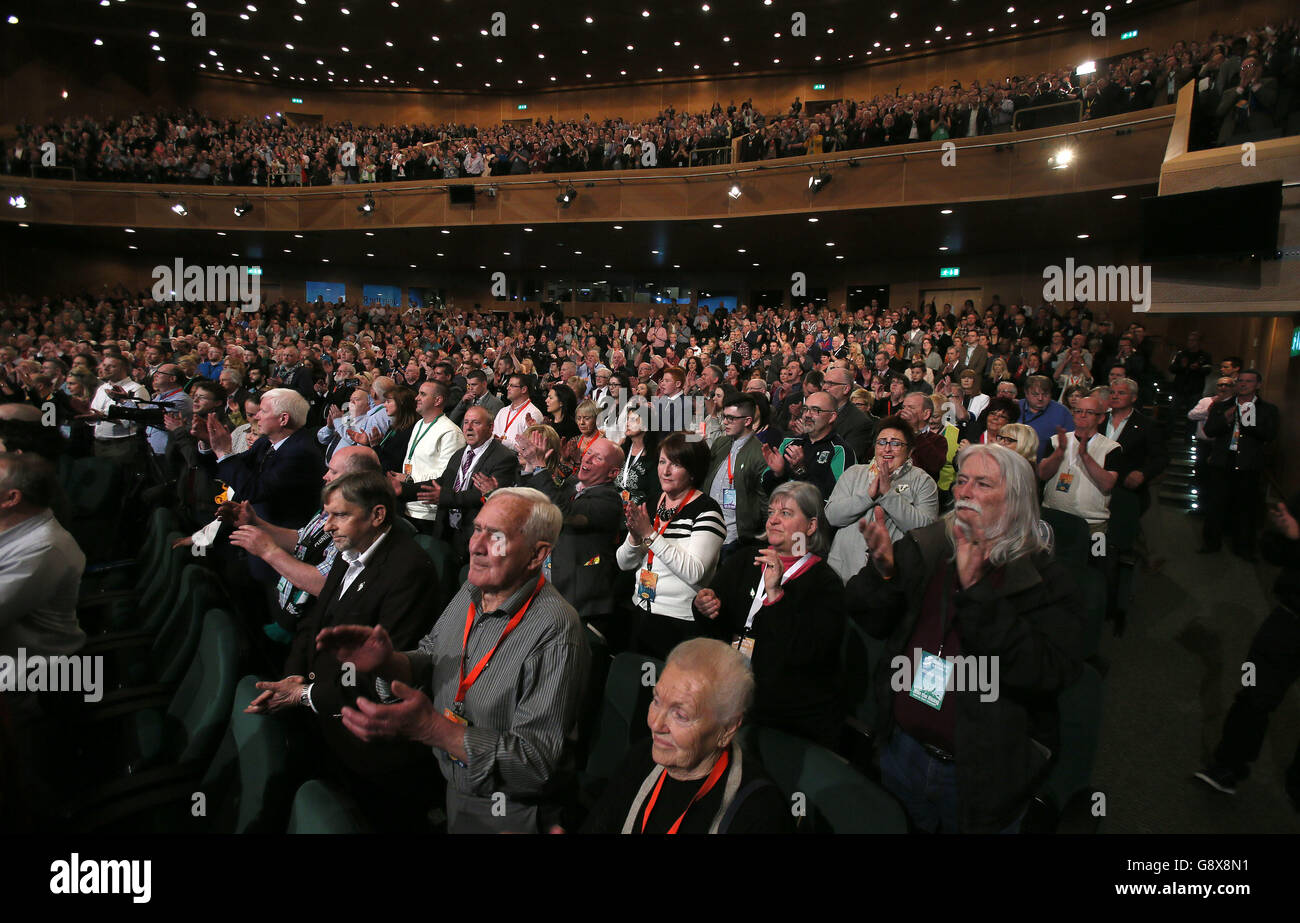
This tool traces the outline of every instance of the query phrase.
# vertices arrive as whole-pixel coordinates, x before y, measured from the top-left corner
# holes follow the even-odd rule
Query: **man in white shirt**
[[[432,533],[437,514],[437,504],[416,500],[416,483],[436,482],[445,469],[449,459],[465,446],[465,439],[461,431],[447,416],[444,411],[449,392],[443,382],[429,381],[421,384],[416,397],[416,409],[420,417],[413,429],[409,439],[402,472],[390,472],[389,476],[400,499],[406,500],[405,511],[423,534]]]
[[[528,426],[543,420],[543,413],[530,401],[528,389],[528,376],[521,374],[513,374],[507,379],[506,396],[509,403],[497,413],[493,428],[493,436],[502,442],[504,446],[512,451],[517,451],[516,442],[517,438]]]
[[[1105,532],[1109,517],[1110,494],[1118,479],[1122,455],[1119,444],[1098,431],[1105,415],[1104,406],[1099,398],[1091,396],[1079,399],[1074,415],[1075,430],[1068,434],[1060,426],[1051,442],[1054,451],[1038,463],[1038,478],[1047,482],[1044,489],[1043,506],[1079,516],[1087,521],[1093,533]]]
[[[97,421],[94,430],[94,449],[96,457],[119,458],[129,458],[134,450],[132,439],[137,433],[137,424],[121,420],[109,420],[109,409],[118,403],[129,403],[136,399],[148,400],[149,396],[147,389],[129,378],[126,363],[115,355],[104,358],[101,368],[106,380],[96,392],[90,406],[91,417]]]

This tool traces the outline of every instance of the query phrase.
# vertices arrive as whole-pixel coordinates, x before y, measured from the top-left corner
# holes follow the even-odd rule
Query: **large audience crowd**
[[[86,561],[54,517],[49,457],[90,454],[119,467],[133,513],[169,506],[200,562],[222,576],[264,667],[250,711],[311,729],[319,771],[347,789],[379,829],[422,828],[441,777],[448,830],[777,831],[791,827],[790,811],[737,741],[745,720],[839,750],[848,731],[841,647],[851,622],[881,643],[871,675],[878,777],[918,830],[1017,831],[1058,746],[1057,697],[1095,660],[1101,623],[1084,612],[1082,587],[1117,584],[1118,555],[1089,553],[1114,522],[1133,530],[1166,463],[1166,428],[1196,425],[1204,446],[1205,552],[1256,555],[1268,452],[1281,424],[1278,409],[1260,398],[1261,375],[1230,356],[1215,366],[1194,335],[1166,366],[1140,322],[1121,330],[1083,305],[919,305],[656,312],[640,318],[566,317],[551,306],[527,314],[276,302],[253,315],[211,304],[164,304],[121,290],[102,297],[9,297],[0,308],[0,590],[17,600],[0,620],[0,651],[74,652],[85,639],[66,595]],[[587,705],[613,651],[662,659],[648,713],[650,740],[636,745],[578,819],[573,788]],[[1262,684],[1242,691],[1204,779],[1227,792],[1246,772],[1289,675],[1260,649]],[[1295,606],[1299,505],[1275,505],[1263,553],[1284,566],[1279,605]],[[952,682],[953,662],[991,658],[1000,689]],[[416,540],[438,542],[463,574],[449,587]],[[1105,615],[1122,632],[1125,602],[1111,591]],[[1160,419],[1141,409],[1162,394]]]
[[[745,162],[985,135],[1137,111],[1172,102],[1187,80],[1197,81],[1196,147],[1256,140],[1294,131],[1291,102],[1300,79],[1296,23],[1212,36],[1204,41],[1178,41],[1162,52],[1150,50],[1103,63],[1094,74],[1077,75],[1073,66],[1035,75],[882,94],[867,100],[842,100],[814,114],[796,97],[787,113],[759,113],[749,100],[692,114],[669,107],[644,122],[614,117],[540,121],[526,126],[301,124],[280,113],[262,118],[222,119],[192,111],[145,113],[113,118],[73,117],[36,124],[19,121],[16,136],[5,142],[3,168],[8,174],[67,177],[92,180],[242,186],[326,185],[660,167],[690,167],[730,161],[732,140],[740,137],[739,160]],[[43,165],[43,144],[54,143],[54,167]]]

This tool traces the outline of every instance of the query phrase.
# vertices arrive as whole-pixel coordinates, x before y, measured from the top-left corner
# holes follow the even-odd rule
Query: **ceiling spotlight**
[[[577,191],[572,185],[567,185],[559,194],[556,198],[557,203],[563,208],[567,209],[578,195]]]
[[[177,202],[170,207],[173,212],[179,216],[185,216],[189,213],[186,207],[182,202]]]
[[[371,214],[375,210],[376,204],[372,194],[367,193],[364,202],[357,206],[358,212],[365,215]]]
[[[20,209],[25,209],[27,206],[27,201],[24,195],[20,194],[8,196],[8,204],[12,207]]]
[[[817,175],[809,178],[808,187],[811,193],[816,194],[820,192],[832,180],[832,174],[824,165],[819,171]]]
[[[1122,200],[1127,198],[1127,194],[1119,193],[1111,196],[1112,200],[1116,200],[1117,201]]]
[[[241,202],[233,207],[233,212],[236,218],[241,218],[253,210],[253,206],[250,200],[245,199]]]
[[[738,184],[733,184],[728,191],[728,195],[733,199],[737,199],[741,197],[742,191]]]

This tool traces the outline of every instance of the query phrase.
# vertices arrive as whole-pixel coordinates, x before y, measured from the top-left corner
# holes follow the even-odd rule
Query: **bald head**
[[[818,391],[805,396],[804,403],[805,408],[803,420],[805,433],[815,441],[825,438],[832,428],[837,418],[834,399],[826,391]]]
[[[0,420],[14,420],[28,422],[39,423],[42,415],[40,409],[29,404],[11,403],[0,404]]]
[[[337,449],[331,457],[323,478],[324,483],[328,484],[345,475],[370,471],[382,471],[382,465],[375,450],[367,446],[354,445]]]
[[[624,463],[624,454],[621,448],[608,439],[600,438],[591,445],[583,456],[578,474],[583,487],[591,487],[611,482]]]

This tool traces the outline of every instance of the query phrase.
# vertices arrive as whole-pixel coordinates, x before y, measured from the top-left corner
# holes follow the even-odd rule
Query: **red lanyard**
[[[504,438],[508,435],[510,427],[518,417],[530,405],[526,402],[512,414],[508,416],[501,438]]]
[[[598,432],[591,436],[586,445],[583,444],[581,436],[578,441],[578,446],[580,458],[584,458],[586,453],[596,440],[600,438],[600,433]]]
[[[457,703],[464,702],[466,693],[480,676],[502,641],[518,626],[535,597],[545,582],[544,576],[539,576],[538,582],[532,594],[521,609],[509,621],[500,637],[489,652],[478,662],[467,677],[464,670],[468,639],[476,613],[475,604],[471,601],[468,609],[463,638],[462,657],[460,663],[460,680],[455,699]]]
[[[732,456],[729,451],[727,458],[727,473],[729,486],[734,486],[734,478],[732,470]]]
[[[668,830],[666,834],[671,835],[677,834],[680,825],[692,806],[708,794],[725,772],[729,762],[729,751],[723,753],[709,774],[705,782],[700,788],[682,813]],[[654,807],[667,775],[666,770],[660,777],[649,800],[642,819],[641,832],[644,833],[650,815]]]
[[[684,500],[677,508],[673,515],[661,521],[658,511],[654,523],[654,532],[652,538],[657,537],[663,533],[671,522],[681,510],[685,508],[701,492],[693,489]],[[650,550],[647,557],[646,569],[651,570],[653,566],[654,552]]]

